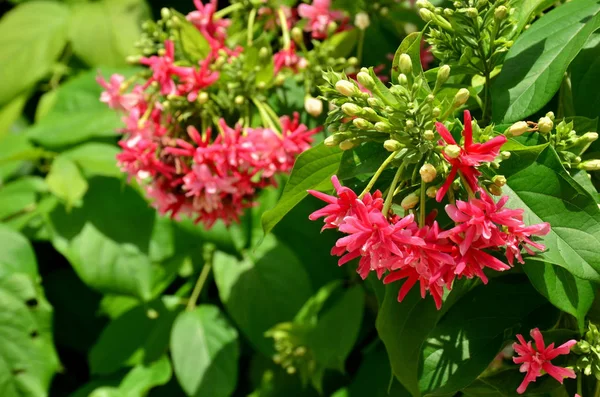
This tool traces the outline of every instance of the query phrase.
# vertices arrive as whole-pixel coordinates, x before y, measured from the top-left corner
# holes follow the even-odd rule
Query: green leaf
[[[564,268],[543,262],[529,261],[524,267],[525,272],[536,290],[549,300],[552,304],[561,310],[572,315],[577,319],[580,331],[583,333],[586,315],[591,307],[595,297],[594,286],[592,282],[575,277]]]
[[[524,374],[519,371],[517,366],[510,362],[512,368],[503,370],[491,376],[482,377],[478,379],[462,391],[466,397],[515,397],[522,396],[515,391],[523,380]],[[527,389],[526,396],[547,397],[570,397],[572,394],[567,393],[565,387],[549,376],[545,376],[528,385]]]
[[[501,349],[507,337],[511,339],[523,329],[529,330],[523,323],[532,323],[528,320],[546,301],[526,282],[503,282],[496,278],[487,285],[481,285],[475,288],[456,303],[440,321],[428,338],[423,349],[423,368],[419,382],[420,389],[424,395],[452,395],[473,382],[487,367]]]
[[[97,71],[88,71],[72,79],[57,89],[55,101],[51,108],[43,118],[27,130],[26,134],[30,139],[44,147],[55,149],[74,144],[98,137],[117,137],[117,129],[122,125],[121,116],[98,100],[103,89],[96,81]],[[127,69],[105,69],[103,75],[107,78],[112,73],[120,73],[127,76],[135,72],[135,68]]]
[[[493,112],[495,122],[512,122],[520,120],[540,110],[554,95],[560,86],[568,66],[584,45],[589,37],[600,25],[600,4],[595,0],[580,0],[576,2],[567,3],[551,11],[536,22],[518,38],[507,54],[502,70],[492,86]]]
[[[264,243],[241,261],[234,257],[217,251],[214,257],[214,274],[220,297],[230,315],[240,329],[257,349],[268,356],[272,356],[273,350],[271,341],[265,337],[264,333],[276,324],[291,320],[303,304],[313,294],[308,276],[302,265],[289,249],[268,236]]]
[[[46,178],[46,182],[50,191],[55,195],[64,201],[68,210],[72,207],[78,204],[85,194],[88,188],[87,182],[83,177],[76,164],[65,156],[59,155],[54,160]]]
[[[72,8],[69,30],[69,38],[72,44],[74,53],[90,66],[123,66],[127,65],[125,58],[135,52],[135,43],[141,35],[140,24],[151,17],[149,9],[144,0],[104,0],[96,2],[75,4]]]
[[[10,133],[0,138],[0,182],[3,182],[10,177],[26,164],[27,155],[35,151],[24,134]]]
[[[12,126],[15,122],[21,115],[30,94],[26,92],[13,99],[9,102],[0,108],[0,139],[1,139],[8,134]]]
[[[0,187],[0,220],[8,220],[17,216],[21,213],[28,213],[36,210],[37,196],[38,192],[42,192],[47,190],[47,186],[41,177],[23,177]]]
[[[414,396],[419,395],[418,367],[421,356],[421,347],[428,335],[437,323],[441,315],[440,311],[436,310],[433,300],[421,298],[417,288],[413,288],[400,304],[397,300],[399,283],[394,283],[386,286],[385,297],[377,315],[376,326],[378,333],[386,348],[394,375],[407,390]]]
[[[170,360],[166,356],[162,356],[159,360],[148,364],[143,364],[135,366],[124,378],[118,388],[121,393],[125,396],[145,396],[152,388],[166,384],[171,379],[172,373]]]
[[[33,249],[28,240],[21,234],[16,232],[4,225],[0,224],[0,241],[3,241],[0,245],[0,278],[14,273],[25,274],[29,276],[34,280],[38,278],[37,263]]]
[[[137,306],[110,322],[105,328],[97,341],[90,351],[89,359],[92,374],[110,374],[124,367],[130,367],[145,363],[150,363],[159,359],[167,351],[171,329],[177,315],[182,308],[177,297],[164,296],[161,300],[152,302],[146,305]]]
[[[55,248],[67,258],[83,281],[90,286],[104,293],[124,294],[146,300],[150,299],[152,294],[152,266],[148,257],[151,236],[155,219],[155,213],[138,193],[128,186],[123,186],[120,180],[101,177],[95,177],[89,180],[89,189],[83,200],[83,205],[67,213],[64,207],[58,206],[48,215],[52,231],[52,241]]]
[[[525,26],[529,23],[533,15],[541,12],[554,4],[554,0],[517,0],[510,4],[514,8],[514,12],[511,17],[517,22],[516,32],[521,32]]]
[[[180,384],[188,396],[198,396],[225,397],[230,396],[235,389],[237,381],[239,352],[237,331],[230,324],[217,307],[209,305],[203,305],[193,310],[181,313],[177,318],[173,327],[170,344],[175,373]]]
[[[524,209],[524,220],[526,224],[534,224],[542,222],[550,222],[551,230],[549,234],[539,239],[546,246],[547,250],[531,258],[563,267],[575,276],[587,280],[600,281],[600,212],[594,198],[587,191],[568,175],[556,153],[552,147],[537,146],[520,151],[513,151],[510,159],[503,162],[499,172],[507,177],[507,184],[502,191],[510,197],[506,207]]]
[[[325,182],[325,184],[338,169],[342,156],[342,151],[337,147],[327,147],[322,143],[301,154],[297,159],[288,181],[285,186],[282,196],[276,206],[272,209],[264,213],[262,217],[262,223],[265,234],[268,234],[273,228],[288,212],[308,195],[307,189],[315,189]]]
[[[178,17],[178,21],[179,35],[183,52],[187,56],[189,61],[195,64],[199,61],[205,59],[211,51],[211,47],[207,40],[198,29],[181,14],[172,9],[171,11]]]
[[[336,58],[344,57],[345,58],[351,54],[355,47],[359,37],[360,31],[356,28],[350,30],[346,30],[336,33],[326,42],[331,46],[332,50],[331,57]]]
[[[394,56],[391,73],[392,82],[398,85],[398,77],[401,73],[399,64],[400,56],[403,54],[408,54],[412,61],[413,71],[412,69],[413,76],[423,75],[423,71],[420,58],[420,49],[422,37],[422,31],[411,33],[404,38],[397,50]]]
[[[596,33],[591,35],[581,51],[573,61],[570,67],[571,77],[571,86],[575,109],[578,115],[592,118],[596,118],[600,116],[600,92],[597,90],[590,90],[594,83],[600,79],[600,33]]]
[[[0,64],[4,66],[0,70],[0,85],[2,89],[0,93],[0,106],[4,105],[31,87],[38,81],[51,72],[55,62],[63,50],[67,41],[67,33],[69,10],[65,5],[57,2],[33,1],[16,7],[5,15],[0,21]]]
[[[342,180],[350,179],[361,175],[368,174],[372,175],[381,165],[387,157],[389,157],[390,153],[386,151],[380,143],[374,142],[368,142],[352,149],[344,151],[342,157],[337,175]]]
[[[85,143],[70,150],[63,152],[61,155],[75,162],[82,170],[87,175],[96,175],[112,177],[122,177],[123,173],[118,169],[117,164],[116,156],[120,151],[116,146],[107,144],[90,142],[92,143]]]

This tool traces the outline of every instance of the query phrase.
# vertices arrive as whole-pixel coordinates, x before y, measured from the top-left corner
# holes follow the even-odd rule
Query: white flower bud
[[[352,117],[353,116],[359,116],[363,114],[364,113],[362,107],[359,106],[353,103],[347,102],[349,103],[344,103],[341,107],[342,111],[347,115]]]
[[[588,160],[583,162],[579,164],[579,168],[588,171],[595,171],[600,170],[600,159],[594,159],[592,160]]]
[[[437,87],[441,87],[448,79],[449,78],[451,69],[449,65],[444,65],[439,68],[437,75],[436,85]]]
[[[303,34],[302,29],[296,26],[291,30],[290,34],[292,38],[296,43],[300,43],[304,41],[304,37]]]
[[[547,113],[546,116],[547,117],[551,119],[553,122],[555,118],[555,117],[554,113],[551,111]]]
[[[336,90],[341,94],[349,97],[357,95],[359,91],[355,85],[351,82],[346,80],[339,80],[335,85]]]
[[[543,134],[549,133],[553,129],[554,125],[552,120],[548,117],[543,117],[539,119],[538,124],[538,131]]]
[[[405,210],[411,209],[415,207],[419,202],[419,195],[415,193],[411,193],[405,197],[404,198],[401,202],[401,207]]]
[[[198,95],[197,100],[198,103],[202,105],[207,103],[209,99],[209,97],[208,93],[204,92],[200,92]]]
[[[390,152],[394,152],[399,150],[403,147],[402,146],[398,141],[390,139],[391,140],[386,140],[383,145],[386,150]]]
[[[455,107],[459,107],[465,104],[469,98],[470,96],[469,90],[465,88],[461,88],[456,94],[454,98],[453,105]]]
[[[348,139],[343,141],[339,144],[339,148],[344,151],[347,150],[349,150],[355,147],[356,146],[355,142],[351,139]]]
[[[431,182],[436,178],[437,174],[435,167],[432,164],[426,163],[420,168],[419,172],[423,181],[426,183],[430,183]]]
[[[423,137],[425,140],[432,141],[435,137],[435,135],[433,131],[431,130],[425,130],[423,133]]]
[[[506,132],[511,136],[519,136],[526,132],[529,128],[527,123],[524,121],[520,121],[515,123],[508,128]]]
[[[359,83],[365,87],[365,88],[370,89],[375,86],[375,82],[371,76],[366,72],[360,71],[357,75],[357,79]]]
[[[245,101],[244,97],[240,95],[239,95],[234,98],[234,100],[235,104],[239,106],[239,105],[243,105]]]
[[[412,65],[412,61],[409,55],[407,54],[401,54],[399,60],[399,67],[402,74],[408,75],[412,73],[412,69],[413,69]]]
[[[495,11],[494,12],[494,18],[499,21],[505,19],[508,14],[508,9],[504,6],[500,5],[502,6],[497,7]]]
[[[354,25],[361,30],[365,30],[369,27],[370,23],[370,19],[368,14],[364,12],[360,12],[356,14],[354,22]]]
[[[461,152],[461,148],[457,145],[451,144],[452,145],[447,145],[444,149],[445,154],[449,157],[453,159],[457,158],[460,156]]]
[[[472,8],[467,8],[465,11],[466,15],[471,18],[477,18],[478,14],[478,10],[476,8],[470,7]]]
[[[311,96],[306,96],[305,98],[304,107],[308,114],[309,114],[314,117],[317,117],[321,115],[323,111],[323,104],[321,100],[313,97]]]
[[[419,11],[419,14],[423,21],[428,22],[432,20],[434,16],[434,14],[429,10],[425,8],[421,8]]]

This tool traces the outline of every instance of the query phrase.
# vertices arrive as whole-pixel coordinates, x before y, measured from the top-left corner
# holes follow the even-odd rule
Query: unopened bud
[[[453,16],[454,14],[454,10],[449,8],[445,8],[443,11],[444,16],[449,17]]]
[[[451,144],[452,145],[447,145],[444,149],[444,153],[449,157],[453,159],[457,158],[460,156],[461,152],[461,148],[457,145]]]
[[[431,187],[427,188],[426,193],[427,197],[431,198],[435,198],[438,190],[438,188],[434,186],[429,186]]]
[[[348,97],[355,96],[359,91],[355,85],[351,82],[346,80],[339,80],[335,85],[336,90],[341,94]]]
[[[344,139],[345,141],[346,135],[344,134],[333,134],[335,135],[328,136],[324,141],[325,146],[331,147],[339,145]]]
[[[415,207],[419,202],[419,195],[415,193],[411,193],[405,197],[404,198],[401,202],[401,207],[405,210],[411,209]]]
[[[431,3],[427,0],[417,0],[416,4],[417,8],[423,8],[428,9],[432,11],[434,10],[434,7],[432,3]]]
[[[526,132],[529,128],[527,123],[524,121],[519,121],[510,126],[507,130],[506,133],[511,136],[519,136]]]
[[[402,73],[400,75],[399,73],[398,80],[399,84],[403,86],[407,86],[408,84],[408,80],[406,75]]]
[[[296,26],[297,27],[292,28],[290,32],[291,38],[297,43],[302,43],[304,40],[302,29]]]
[[[434,107],[432,110],[432,116],[435,118],[439,117],[441,114],[441,109],[438,107]]]
[[[169,9],[165,7],[163,7],[160,12],[161,13],[161,17],[166,20],[167,18],[168,20],[171,16],[171,13]]]
[[[578,168],[588,171],[595,171],[600,170],[600,159],[592,159],[594,160],[589,160],[582,162],[578,165]]]
[[[244,97],[240,95],[239,95],[234,98],[234,100],[235,104],[239,106],[239,105],[243,105],[245,101]]]
[[[582,135],[581,139],[584,140],[589,143],[596,141],[598,138],[598,133],[594,132],[588,132],[583,135]]]
[[[408,75],[412,73],[412,69],[413,69],[412,65],[412,61],[409,55],[407,54],[401,54],[399,58],[399,67],[402,74]]]
[[[391,140],[386,140],[383,145],[386,150],[390,152],[394,152],[400,150],[403,146],[398,141],[390,139]]]
[[[261,47],[258,54],[260,59],[265,59],[270,56],[268,48],[264,47]]]
[[[197,101],[198,103],[202,105],[206,104],[208,102],[209,98],[209,94],[205,92],[201,92],[198,94]]]
[[[406,119],[405,125],[407,129],[411,129],[412,128],[416,125],[415,124],[414,120],[408,119],[407,121]]]
[[[473,18],[477,18],[478,14],[478,10],[476,8],[470,7],[472,8],[467,8],[465,11],[465,13],[468,17]]]
[[[451,69],[449,65],[444,65],[439,68],[437,75],[436,86],[436,87],[440,87],[444,84],[445,84],[448,79],[449,78]]]
[[[321,100],[313,97],[311,96],[306,96],[305,98],[304,107],[308,114],[309,114],[314,117],[317,117],[321,115],[323,110],[323,104]]]
[[[499,21],[504,20],[508,14],[508,9],[504,6],[498,6],[494,12],[494,18]]]
[[[497,175],[492,178],[492,181],[496,186],[501,187],[505,185],[507,181],[505,177],[502,175]]]
[[[367,104],[373,108],[383,108],[384,106],[383,102],[378,98],[374,97],[371,97],[367,99]]]
[[[435,135],[433,131],[431,130],[425,130],[423,133],[423,138],[428,141],[432,141],[435,137]]]
[[[370,89],[375,86],[375,82],[371,76],[366,72],[360,71],[357,75],[357,79],[359,83],[363,86],[368,89]]]
[[[365,30],[369,27],[370,23],[370,19],[368,14],[364,12],[360,12],[356,14],[354,21],[354,25],[361,30]]]
[[[539,119],[538,124],[538,131],[543,134],[549,133],[553,129],[554,125],[552,120],[548,117],[543,117]]]
[[[502,188],[494,184],[488,186],[488,189],[491,194],[495,196],[501,196],[502,194]]]
[[[423,181],[426,183],[430,183],[431,182],[436,178],[437,174],[435,167],[432,164],[426,163],[420,168],[419,172]]]
[[[296,368],[292,366],[290,366],[286,368],[286,372],[290,375],[292,375],[296,372]]]
[[[383,122],[382,121],[375,123],[374,127],[376,131],[385,133],[389,133],[391,130],[391,126],[387,122]]]
[[[388,7],[382,7],[380,11],[380,15],[385,17],[386,16],[389,14],[389,10]]]
[[[500,154],[500,156],[502,160],[506,160],[510,158],[511,154],[509,151],[501,151]]]
[[[547,117],[551,119],[553,122],[555,119],[555,117],[554,112],[551,111],[547,113],[546,116]]]
[[[374,129],[374,125],[368,121],[362,118],[355,118],[353,121],[353,125],[357,128],[363,130],[370,130]]]
[[[351,116],[359,116],[363,114],[363,108],[353,103],[347,102],[349,103],[344,103],[341,107],[342,110],[346,115]]]
[[[470,96],[469,90],[465,88],[461,88],[456,94],[454,98],[453,105],[456,108],[461,106],[465,104],[466,103]]]
[[[332,35],[337,31],[339,26],[336,22],[332,21],[327,25],[327,31],[328,35]]]
[[[425,8],[421,8],[419,11],[419,14],[422,19],[426,22],[430,22],[434,17],[434,15],[430,10]]]

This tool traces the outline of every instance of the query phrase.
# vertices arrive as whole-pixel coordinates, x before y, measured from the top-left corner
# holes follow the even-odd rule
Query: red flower
[[[451,171],[442,187],[437,191],[436,199],[439,203],[447,192],[456,176],[459,172],[466,181],[472,191],[477,191],[477,179],[481,174],[475,167],[479,166],[482,162],[492,162],[498,155],[501,147],[506,141],[506,136],[497,136],[484,143],[473,143],[473,137],[470,111],[464,110],[464,129],[462,133],[464,137],[464,147],[458,147],[460,153],[455,157],[451,157],[444,151],[442,152],[446,160],[450,163],[452,167]],[[436,129],[447,145],[451,145],[458,146],[448,129],[441,122],[436,122]]]
[[[541,333],[537,327],[531,331],[531,335],[536,343],[534,348],[531,341],[526,342],[520,333],[517,337],[519,343],[514,343],[513,347],[518,356],[513,358],[514,363],[521,364],[520,368],[520,372],[526,372],[526,376],[516,391],[520,394],[524,393],[527,387],[530,382],[535,382],[537,377],[542,377],[542,370],[551,376],[562,384],[564,378],[576,378],[575,372],[571,369],[559,367],[552,364],[551,361],[558,356],[569,354],[571,346],[577,343],[575,340],[570,340],[555,349],[553,343],[546,347]]]
[[[275,74],[277,74],[285,67],[291,69],[294,73],[298,73],[299,69],[306,65],[306,60],[298,55],[296,52],[294,43],[291,41],[289,49],[283,49],[273,55],[274,69]]]
[[[325,39],[327,36],[328,25],[332,22],[344,20],[344,14],[340,11],[334,11],[330,10],[331,0],[313,0],[313,5],[303,4],[298,5],[298,12],[301,17],[308,20],[305,26],[305,30],[312,33],[312,37],[316,39]]]
[[[210,66],[212,62],[210,54],[205,60],[199,62],[200,68],[183,68],[185,72],[181,76],[181,84],[177,86],[180,95],[187,95],[188,101],[192,102],[196,100],[200,91],[208,87],[217,81],[220,73],[210,70]]]

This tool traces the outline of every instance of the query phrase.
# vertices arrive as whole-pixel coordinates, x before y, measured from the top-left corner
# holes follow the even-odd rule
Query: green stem
[[[371,179],[366,187],[360,195],[359,198],[361,198],[372,189],[377,180],[385,169],[391,162],[399,152],[400,151],[396,151],[392,153],[391,153],[381,165],[375,173]]]
[[[387,215],[391,206],[397,184],[404,168],[404,164],[402,164],[398,169],[395,175],[386,198],[382,212],[384,216],[388,216]]]
[[[241,1],[240,3],[236,3],[222,9],[216,12],[215,12],[213,17],[215,20],[220,19],[229,14],[238,10],[241,10],[244,6],[244,5]]]
[[[582,396],[582,382],[583,372],[581,371],[577,377],[577,394],[580,396]],[[597,380],[597,384],[599,383]]]
[[[600,380],[598,380],[597,379],[594,393],[594,397],[600,397]],[[581,393],[580,395],[582,395]]]
[[[283,9],[280,7],[278,10],[278,15],[279,17],[282,30],[283,40],[284,44],[283,46],[284,50],[288,50],[290,47],[291,43],[290,38],[290,34],[288,28],[287,20],[284,13]]]
[[[466,179],[459,170],[459,173],[458,173],[462,183],[470,198],[475,197],[475,195],[473,191],[469,185]]]
[[[270,115],[269,114],[265,109],[263,106],[264,104],[256,98],[252,98],[252,101],[255,105],[258,110],[264,125],[269,128],[271,128],[274,132],[279,133],[279,131],[273,122]]]
[[[426,184],[422,178],[421,183],[420,199],[419,206],[420,211],[419,216],[419,225],[420,227],[424,227],[425,223],[426,207]]]
[[[254,7],[250,12],[247,30],[247,42],[249,46],[252,45],[253,41],[253,32],[255,19],[257,14],[257,11]]]
[[[207,279],[211,269],[212,265],[212,249],[205,263],[195,285],[186,307],[186,310],[191,311],[196,307],[196,303],[199,297],[203,287]]]

